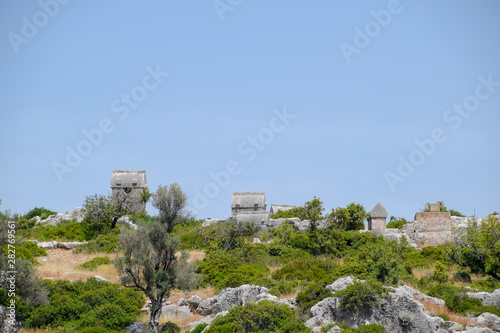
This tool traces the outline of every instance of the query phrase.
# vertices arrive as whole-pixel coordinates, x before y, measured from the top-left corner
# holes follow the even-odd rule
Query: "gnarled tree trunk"
[[[151,311],[149,324],[149,328],[152,333],[159,333],[159,321],[162,310],[162,300],[161,298],[158,300],[150,298],[151,302]]]

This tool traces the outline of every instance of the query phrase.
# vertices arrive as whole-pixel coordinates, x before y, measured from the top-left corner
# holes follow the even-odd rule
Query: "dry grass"
[[[58,280],[68,280],[72,281],[79,280],[85,280],[98,274],[114,283],[119,283],[119,278],[116,270],[113,265],[102,265],[98,267],[97,271],[82,271],[75,267],[96,257],[108,256],[112,259],[116,258],[116,254],[105,254],[101,253],[97,254],[74,254],[71,250],[57,249],[47,250],[48,256],[44,257],[38,257],[37,259],[40,264],[37,268],[37,272],[39,276],[45,279]]]
[[[471,324],[471,319],[466,317],[460,316],[450,310],[445,306],[438,305],[432,302],[428,301],[418,301],[423,304],[425,309],[430,312],[431,312],[437,316],[440,315],[444,314],[448,316],[450,321],[456,322],[456,323],[467,326]]]
[[[177,304],[177,303],[180,299],[181,298],[187,299],[194,295],[198,295],[199,296],[204,300],[211,297],[215,296],[215,289],[212,287],[208,287],[206,288],[197,290],[189,292],[184,292],[176,289],[171,292],[170,296],[167,300],[171,302],[173,304]]]
[[[115,254],[106,254],[102,253],[94,254],[85,254],[81,253],[75,254],[72,250],[58,249],[53,249],[51,250],[47,250],[48,256],[42,257],[38,257],[37,259],[40,264],[37,268],[38,275],[44,279],[59,280],[68,280],[72,281],[79,280],[85,280],[96,275],[99,275],[114,283],[121,283],[117,272],[113,265],[102,265],[98,267],[97,271],[88,271],[80,270],[75,267],[96,257],[101,257],[106,256],[114,259],[118,256]],[[190,260],[196,261],[205,258],[205,253],[202,251],[190,251]]]
[[[296,292],[292,294],[288,294],[282,295],[279,297],[277,298],[280,300],[291,298],[296,298],[298,294],[298,292]]]
[[[189,259],[193,261],[203,260],[204,259],[206,255],[204,251],[196,251],[192,250],[194,251],[189,251],[190,255]]]
[[[429,268],[416,268],[418,269],[414,269],[413,272],[414,276],[418,279],[423,278],[421,277],[432,276],[433,274],[434,270]]]

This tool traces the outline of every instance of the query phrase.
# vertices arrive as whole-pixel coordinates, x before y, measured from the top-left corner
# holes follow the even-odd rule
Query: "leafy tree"
[[[407,240],[403,237],[400,242],[394,241],[386,241],[377,243],[360,252],[361,259],[366,262],[371,276],[375,279],[386,284],[398,284],[401,277],[410,271],[406,263],[408,254],[411,250],[408,246]]]
[[[386,227],[389,228],[393,228],[402,229],[405,224],[409,223],[406,219],[402,218],[397,218],[391,215],[390,220]]]
[[[304,204],[305,214],[305,218],[311,222],[311,223],[315,223],[315,222],[320,220],[323,218],[322,213],[323,209],[324,211],[323,202],[318,198],[314,197],[312,201],[308,201]]]
[[[184,223],[190,218],[189,214],[183,210],[186,208],[187,197],[180,187],[177,183],[174,183],[169,186],[164,186],[160,185],[157,190],[152,196],[153,200],[152,202],[153,206],[159,210],[159,215],[160,223],[165,226],[167,233],[172,233],[174,227],[179,224]]]
[[[480,223],[475,219],[471,219],[468,223],[466,228],[453,230],[453,241],[445,246],[445,250],[451,261],[463,267],[468,267],[474,273],[481,273],[489,275],[496,279],[500,279],[500,221],[491,215]]]
[[[118,208],[110,197],[96,194],[93,196],[86,196],[83,206],[84,212],[84,223],[88,225],[90,229],[97,233],[105,233],[109,229],[113,229],[115,226],[118,219]]]
[[[451,216],[464,217],[466,216],[457,211],[450,209],[449,211]]]
[[[298,207],[283,211],[279,210],[279,211],[271,216],[271,218],[275,219],[282,218],[298,218],[301,220],[305,220],[307,219],[306,215],[306,211],[304,207]]]
[[[129,230],[123,230],[120,235],[120,244],[124,250],[124,256],[116,260],[115,264],[121,277],[122,285],[142,291],[151,300],[151,312],[149,324],[149,329],[154,333],[158,332],[159,320],[162,309],[162,300],[168,297],[171,290],[178,285],[181,269],[188,264],[184,255],[180,259],[176,256],[179,246],[179,239],[171,235],[174,226],[187,220],[184,210],[188,199],[177,183],[169,186],[160,185],[157,191],[153,196],[153,205],[159,209],[160,217],[151,224],[141,227],[137,231]],[[184,284],[187,283],[184,271]]]
[[[350,230],[359,230],[364,229],[364,221],[368,215],[364,208],[361,204],[351,203],[344,208],[339,207],[335,209],[332,209],[332,213],[327,216],[327,220],[332,228],[337,229],[349,231]]]

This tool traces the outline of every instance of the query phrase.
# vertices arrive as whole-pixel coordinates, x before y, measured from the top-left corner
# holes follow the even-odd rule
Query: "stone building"
[[[138,212],[145,211],[146,205],[142,200],[142,196],[143,190],[147,188],[146,170],[113,170],[112,173],[111,182],[112,196],[117,199],[124,202],[125,209],[132,212]]]
[[[266,210],[267,203],[265,197],[265,192],[233,192],[231,204],[231,217],[236,218],[240,214],[260,214],[267,213]]]
[[[368,230],[374,233],[379,235],[383,234],[386,230],[386,226],[387,222],[386,221],[388,214],[384,207],[379,203],[370,211],[367,219],[368,225]]]
[[[453,227],[457,227],[456,222],[451,217],[450,212],[440,212],[440,203],[429,204],[429,212],[418,212],[415,214],[414,221],[405,225],[401,231],[407,236],[408,240],[419,248],[443,244],[451,240],[451,231]]]

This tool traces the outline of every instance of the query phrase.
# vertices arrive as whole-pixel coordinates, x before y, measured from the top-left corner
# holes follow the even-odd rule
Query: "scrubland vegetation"
[[[231,222],[204,227],[201,221],[189,219],[183,214],[182,205],[172,208],[181,192],[179,188],[165,187],[152,195],[161,213],[156,218],[139,213],[131,217],[140,230],[134,231],[115,221],[113,213],[103,216],[87,214],[83,222],[65,221],[56,226],[37,224],[34,216],[45,217],[54,213],[44,208],[36,208],[22,216],[0,211],[0,270],[7,271],[7,220],[16,221],[16,265],[19,273],[16,285],[17,318],[28,329],[38,329],[47,332],[107,332],[120,331],[140,318],[140,310],[145,304],[147,296],[157,308],[173,289],[189,290],[214,287],[216,291],[245,284],[254,284],[268,288],[270,293],[281,297],[296,297],[297,307],[293,309],[267,301],[236,307],[214,321],[207,332],[310,332],[303,322],[310,317],[310,309],[321,300],[334,295],[325,287],[341,277],[350,276],[369,281],[365,284],[355,283],[346,289],[335,293],[344,308],[354,311],[367,306],[376,306],[388,292],[384,286],[406,284],[424,293],[445,300],[445,307],[439,308],[424,304],[437,315],[455,320],[488,312],[500,316],[500,309],[484,305],[466,295],[464,286],[490,292],[500,287],[500,222],[492,216],[480,223],[472,223],[448,245],[415,250],[405,242],[388,241],[367,232],[358,232],[367,213],[361,205],[352,203],[345,208],[335,208],[326,217],[322,216],[322,202],[315,198],[298,209],[279,213],[279,217],[289,218],[298,216],[315,221],[325,217],[330,222],[326,228],[319,230],[313,226],[306,232],[295,231],[289,222],[268,231],[261,231],[250,223]],[[123,284],[131,288],[91,278],[84,281],[42,280],[36,274],[37,257],[46,256],[46,251],[28,240],[42,241],[89,241],[87,245],[77,248],[74,253],[96,253],[101,255],[78,266],[83,270],[94,270],[101,265],[115,263]],[[346,327],[345,323],[338,323],[343,332],[384,332],[384,328],[377,325],[360,326],[356,329]],[[204,251],[206,258],[188,264],[186,253],[179,255],[184,250]],[[8,306],[7,286],[2,283],[0,291],[0,305]],[[391,222],[396,229],[407,221],[395,217]],[[117,260],[101,254],[117,252]],[[173,325],[163,328],[174,332],[178,330]],[[263,243],[252,243],[257,236]],[[202,332],[203,324],[194,331]],[[151,318],[149,326],[157,324]]]

